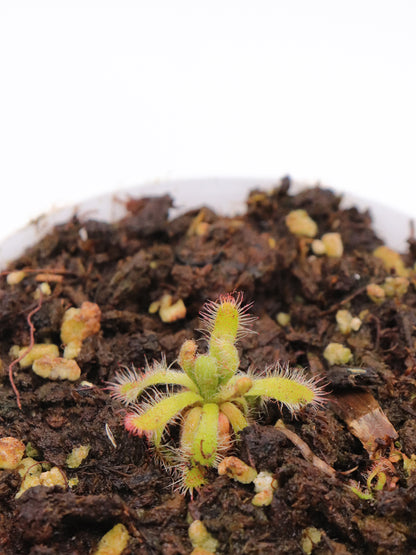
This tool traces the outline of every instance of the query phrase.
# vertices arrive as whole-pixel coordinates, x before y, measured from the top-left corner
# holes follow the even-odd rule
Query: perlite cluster
[[[59,347],[51,343],[35,343],[31,347],[14,345],[10,350],[10,356],[18,360],[21,368],[26,368],[32,366],[32,370],[39,376],[52,380],[64,380],[75,381],[79,379],[81,372],[79,365],[74,359],[80,354],[83,342],[86,338],[99,332],[100,328],[101,311],[97,304],[89,302],[83,302],[80,308],[70,307],[64,314],[61,329],[61,340],[64,347],[64,352],[61,358]]]
[[[253,319],[248,313],[249,305],[242,305],[242,295],[225,295],[216,302],[207,302],[201,313],[205,326],[205,336],[207,340],[207,351],[199,355],[195,340],[187,340],[181,347],[177,361],[181,369],[175,370],[167,366],[164,360],[147,367],[142,374],[133,370],[125,370],[117,374],[114,382],[109,384],[111,395],[129,407],[124,420],[125,429],[136,435],[144,436],[152,443],[167,465],[180,471],[179,481],[182,491],[193,490],[206,483],[208,468],[217,466],[232,447],[233,439],[248,425],[250,418],[250,409],[257,399],[272,399],[285,406],[293,413],[309,404],[317,406],[322,403],[324,395],[322,388],[315,379],[305,377],[302,371],[283,368],[279,365],[265,371],[261,377],[238,373],[240,362],[236,344],[241,337],[250,332]],[[179,446],[172,443],[168,431],[168,425],[175,422],[180,424]],[[158,385],[165,385],[165,392],[159,391]]]
[[[21,440],[13,437],[2,437],[0,440],[0,470],[16,470],[19,474],[21,478],[21,483],[20,488],[15,497],[17,499],[23,495],[28,489],[41,485],[47,487],[59,486],[65,489],[69,486],[72,487],[77,484],[77,478],[75,477],[68,480],[63,470],[57,466],[53,466],[45,460],[40,462],[35,459],[39,457],[39,452],[29,443],[25,446]],[[71,469],[78,468],[83,461],[88,455],[90,449],[90,445],[81,445],[73,449],[66,459],[66,466]]]

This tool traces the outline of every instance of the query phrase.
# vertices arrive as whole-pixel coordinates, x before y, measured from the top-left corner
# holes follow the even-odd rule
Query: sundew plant
[[[247,313],[251,305],[242,305],[242,294],[220,296],[219,301],[206,303],[201,311],[208,351],[199,355],[195,340],[186,340],[181,347],[177,361],[180,369],[175,370],[168,366],[164,360],[148,365],[143,373],[128,369],[119,372],[109,387],[112,397],[123,402],[128,408],[124,421],[125,428],[135,435],[144,436],[151,442],[166,464],[180,472],[179,480],[182,491],[198,489],[206,482],[207,468],[216,467],[231,448],[235,437],[250,423],[250,409],[258,399],[263,400],[271,399],[288,408],[293,414],[307,405],[318,406],[324,401],[323,388],[316,379],[306,377],[302,371],[276,365],[264,371],[258,376],[239,372],[240,361],[236,345],[237,341],[250,332],[254,318]],[[169,425],[176,422],[180,427],[179,445],[173,446],[168,429]],[[165,391],[159,388],[164,385]]]

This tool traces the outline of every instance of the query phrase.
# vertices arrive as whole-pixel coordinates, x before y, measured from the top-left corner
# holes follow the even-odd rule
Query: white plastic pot
[[[210,207],[223,214],[244,213],[246,196],[252,188],[269,189],[279,184],[280,179],[232,178],[205,178],[201,179],[168,180],[155,183],[147,183],[131,188],[85,200],[74,206],[69,206],[41,216],[36,220],[14,234],[0,242],[0,269],[4,269],[8,262],[19,256],[27,247],[32,245],[49,232],[57,224],[66,222],[76,213],[80,218],[113,221],[121,218],[126,212],[124,201],[130,197],[169,194],[174,198],[174,207],[170,215],[174,216],[189,209],[205,205]],[[406,251],[406,241],[411,232],[410,221],[416,219],[416,206],[410,206],[411,212],[406,214],[381,204],[348,194],[335,191],[343,196],[342,207],[355,206],[362,210],[370,209],[373,220],[373,225],[376,232],[390,247],[399,251]],[[290,192],[296,193],[308,185],[294,182]]]

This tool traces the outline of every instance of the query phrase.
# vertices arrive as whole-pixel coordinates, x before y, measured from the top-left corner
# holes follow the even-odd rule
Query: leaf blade
[[[150,404],[150,408],[141,412],[135,411],[127,413],[125,420],[125,426],[127,430],[138,435],[148,432],[155,431],[159,433],[167,424],[185,408],[199,402],[203,401],[202,397],[198,394],[191,391],[186,391],[171,395],[161,400],[157,400]]]

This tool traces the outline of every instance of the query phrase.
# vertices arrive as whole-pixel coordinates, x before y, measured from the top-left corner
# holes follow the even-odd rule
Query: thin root
[[[35,329],[31,319],[33,315],[39,311],[42,305],[43,297],[42,291],[39,289],[40,294],[37,306],[27,315],[27,322],[29,326],[30,330],[30,342],[28,348],[22,352],[22,354],[16,359],[11,362],[8,368],[9,381],[14,392],[16,397],[17,404],[20,410],[22,409],[19,392],[15,384],[13,376],[13,367],[23,359],[33,349],[34,343],[34,335]]]
[[[286,428],[286,427],[280,419],[276,424],[275,427],[285,435],[300,451],[303,457],[309,462],[324,473],[329,476],[335,476],[336,472],[334,468],[333,468],[324,461],[315,455],[309,447],[298,435]]]

